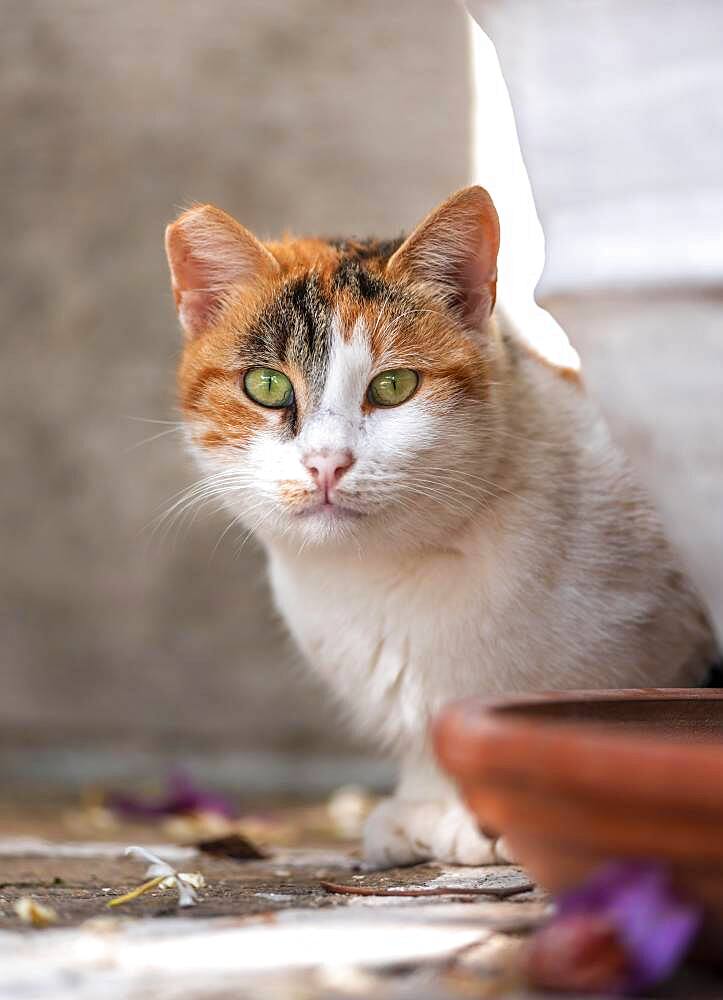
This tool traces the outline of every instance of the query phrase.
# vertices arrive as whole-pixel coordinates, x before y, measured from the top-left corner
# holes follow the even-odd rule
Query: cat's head
[[[354,538],[365,545],[412,545],[442,542],[489,497],[484,474],[497,450],[500,339],[491,315],[494,305],[499,229],[493,202],[481,187],[462,189],[428,216],[407,239],[388,242],[296,239],[262,243],[227,214],[212,206],[192,207],[167,228],[166,243],[174,294],[186,340],[179,374],[180,398],[192,446],[206,476],[205,495],[218,495],[248,527],[266,539],[287,540],[292,544],[334,545]]]

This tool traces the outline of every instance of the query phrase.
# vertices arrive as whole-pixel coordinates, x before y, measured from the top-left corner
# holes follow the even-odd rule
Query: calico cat
[[[482,187],[460,190],[426,218],[407,239],[387,242],[303,238],[264,243],[213,205],[194,207],[168,227],[166,242],[174,295],[186,339],[178,382],[190,445],[205,475],[201,489],[219,496],[266,548],[275,601],[311,667],[322,675],[362,732],[401,760],[401,780],[395,796],[381,803],[368,821],[364,845],[368,862],[382,866],[433,858],[478,865],[504,858],[504,846],[478,829],[429,758],[429,718],[446,702],[459,696],[549,689],[699,685],[714,656],[714,639],[706,613],[577,373],[550,366],[532,352],[494,304],[499,224],[491,199]]]

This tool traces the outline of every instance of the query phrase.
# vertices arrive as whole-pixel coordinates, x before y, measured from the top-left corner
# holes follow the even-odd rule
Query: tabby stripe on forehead
[[[296,361],[311,374],[318,363],[326,353],[330,314],[329,305],[321,295],[316,276],[312,275],[295,283],[289,287],[289,299],[290,315],[293,321],[285,346],[284,358]]]
[[[347,291],[362,301],[375,301],[388,292],[389,286],[379,277],[361,266],[355,258],[345,257],[341,261],[333,279],[333,286],[335,291]]]
[[[325,240],[347,258],[353,258],[362,261],[375,259],[385,261],[399,248],[404,241],[404,234],[398,237],[384,240],[375,238],[359,239],[350,239],[342,237],[333,237]]]
[[[291,281],[281,290],[256,320],[247,343],[247,349],[258,363],[295,365],[301,369],[309,384],[318,390],[323,382],[326,370],[331,320],[331,306],[322,292],[317,275],[312,274]]]

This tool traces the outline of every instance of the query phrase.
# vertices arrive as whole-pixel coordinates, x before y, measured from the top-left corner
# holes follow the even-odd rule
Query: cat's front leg
[[[453,787],[439,772],[430,759],[423,758],[407,762],[402,769],[401,778],[395,795],[382,801],[369,816],[364,830],[364,860],[370,867],[385,868],[434,860],[463,865],[480,865],[504,863],[509,860],[503,841],[499,838],[483,833],[474,818],[461,802]]]

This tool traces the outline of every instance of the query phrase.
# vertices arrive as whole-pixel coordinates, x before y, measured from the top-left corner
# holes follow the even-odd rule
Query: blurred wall
[[[723,301],[719,289],[661,288],[654,290],[550,296],[545,303],[569,333],[580,354],[587,388],[599,401],[615,439],[622,444],[640,479],[653,496],[671,542],[675,545],[708,606],[719,637],[723,641],[723,421],[720,414],[723,395]]]
[[[657,504],[669,534],[698,585],[723,639],[723,313],[720,306],[723,287],[723,105],[719,99],[723,70],[718,51],[723,33],[723,4],[704,0],[662,4],[657,0],[599,0],[588,4],[557,0],[466,0],[466,7],[494,42],[504,78],[487,39],[474,28],[474,178],[489,188],[500,212],[502,237],[498,297],[538,347],[562,358],[561,347],[547,316],[532,308],[532,293],[560,321],[580,356],[586,386],[597,396],[610,425]]]
[[[468,91],[464,16],[455,5],[434,0],[367,0],[362,4],[308,0],[233,0],[102,3],[77,0],[5,0],[0,47],[2,224],[0,405],[2,409],[0,519],[1,545],[0,742],[60,745],[79,740],[99,746],[274,748],[287,750],[347,747],[320,692],[299,668],[270,612],[262,561],[251,543],[241,550],[234,530],[214,549],[228,519],[207,512],[167,535],[148,526],[193,475],[173,426],[149,421],[175,421],[174,368],[179,344],[162,250],[162,228],[180,206],[194,200],[215,201],[264,236],[289,228],[302,231],[396,234],[466,180]]]

